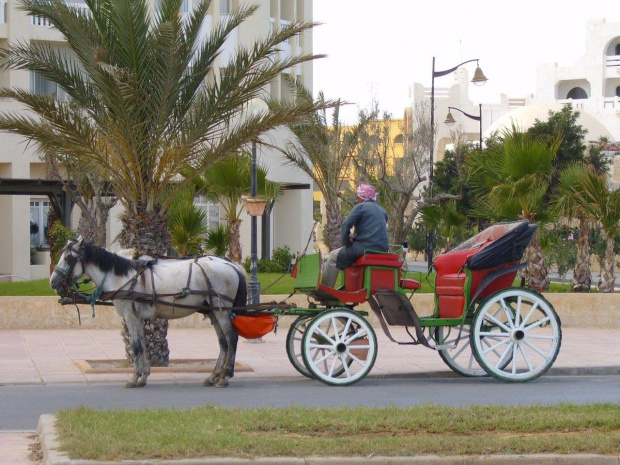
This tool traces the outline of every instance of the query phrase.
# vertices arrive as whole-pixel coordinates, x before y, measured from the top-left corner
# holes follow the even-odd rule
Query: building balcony
[[[36,26],[50,26],[49,19],[42,16],[35,15],[30,17],[30,24]],[[64,2],[67,6],[79,8],[84,10],[88,10],[87,5],[83,3],[69,2]]]
[[[606,57],[605,78],[616,78],[620,76],[620,55],[611,55]]]
[[[588,99],[559,99],[555,101],[560,104],[565,105],[571,104],[574,109],[584,109],[584,104],[588,103]]]

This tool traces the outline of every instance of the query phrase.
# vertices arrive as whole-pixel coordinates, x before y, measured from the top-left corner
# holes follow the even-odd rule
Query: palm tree
[[[290,164],[300,169],[313,179],[315,184],[321,192],[325,203],[326,213],[327,245],[332,250],[341,246],[340,230],[342,222],[342,215],[339,194],[344,189],[346,182],[344,178],[352,154],[357,142],[358,128],[346,128],[340,120],[340,107],[347,103],[337,100],[332,111],[330,120],[325,109],[305,115],[303,119],[288,124],[288,127],[296,137],[295,141],[290,142],[286,147],[280,149]],[[309,90],[299,83],[292,83],[298,100],[310,104],[313,100],[313,96]],[[323,107],[327,106],[324,94],[320,92],[315,104]],[[272,103],[272,108],[278,108]]]
[[[228,249],[229,257],[233,262],[241,263],[242,257],[240,238],[240,228],[242,221],[243,206],[242,197],[251,195],[251,178],[252,158],[247,155],[238,155],[218,162],[205,171],[202,178],[198,178],[194,180],[200,192],[215,202],[219,202],[224,210],[228,228],[229,245]],[[280,192],[279,184],[267,180],[267,169],[263,166],[257,165],[257,188],[258,196],[267,199],[275,198]]]
[[[204,210],[198,208],[194,203],[195,189],[188,188],[177,196],[177,198],[171,203],[171,207],[168,213],[169,229],[172,245],[176,251],[181,256],[192,256],[201,253],[204,240],[208,229],[206,223],[207,218]]]
[[[462,239],[462,228],[467,224],[467,217],[459,212],[456,200],[452,199],[442,204],[438,204],[432,205],[422,208],[420,218],[423,225],[427,233],[431,231],[436,231],[444,243],[446,250],[452,248],[458,240]]]
[[[580,191],[589,170],[584,164],[575,164],[569,166],[559,174],[558,195],[555,200],[556,204],[556,208],[559,214],[569,219],[577,218],[579,225],[579,235],[577,243],[577,261],[574,268],[573,287],[573,292],[590,292],[591,280],[590,257],[590,248],[589,244],[591,221],[587,211],[579,205],[579,197],[575,194]]]
[[[0,97],[12,99],[28,111],[0,114],[0,129],[19,135],[34,143],[41,153],[58,153],[79,162],[91,172],[106,180],[125,210],[120,240],[122,245],[149,254],[164,254],[170,243],[166,214],[171,202],[192,180],[179,178],[179,172],[204,172],[207,167],[239,150],[268,131],[316,111],[321,106],[307,101],[286,103],[270,111],[247,116],[248,105],[254,99],[263,97],[271,82],[287,69],[317,57],[309,54],[284,58],[278,53],[279,45],[313,27],[313,22],[300,22],[277,28],[247,48],[239,47],[224,72],[218,72],[214,64],[229,34],[256,11],[257,6],[239,6],[225,20],[215,25],[205,38],[201,31],[211,1],[199,0],[192,13],[181,14],[182,0],[161,0],[153,14],[147,0],[85,0],[88,12],[59,0],[20,0],[21,8],[30,15],[47,18],[66,40],[66,47],[60,49],[47,42],[13,43],[0,51],[0,66],[32,71],[57,84],[69,98],[69,103],[19,89],[1,89]],[[149,350],[152,365],[168,364],[167,348]]]
[[[496,149],[473,153],[467,160],[470,181],[473,189],[479,197],[475,203],[474,216],[496,220],[512,220],[525,219],[542,224],[553,220],[553,215],[545,202],[545,197],[553,170],[552,163],[561,141],[557,139],[529,136],[514,127],[503,134],[503,143]],[[530,262],[526,272],[528,286],[539,289],[546,288],[549,283],[548,274],[539,241],[538,234],[534,235],[525,253],[525,259]]]
[[[579,177],[576,184],[573,188],[573,195],[580,208],[584,210],[591,219],[601,225],[603,234],[606,240],[606,247],[605,258],[598,287],[598,292],[614,292],[615,276],[614,272],[615,262],[614,245],[616,237],[620,230],[620,190],[611,191],[611,185],[606,175],[598,175],[592,171],[587,171],[584,176]]]

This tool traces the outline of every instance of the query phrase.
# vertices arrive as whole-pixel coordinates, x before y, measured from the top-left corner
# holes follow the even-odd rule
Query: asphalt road
[[[551,405],[559,403],[620,403],[620,376],[543,376],[537,380],[526,383],[502,383],[489,378],[367,378],[350,387],[331,387],[315,381],[302,379],[282,379],[271,382],[263,381],[233,380],[227,389],[205,388],[199,383],[172,384],[168,383],[152,383],[142,389],[125,389],[121,384],[73,385],[20,385],[0,387],[0,430],[35,430],[40,415],[71,407],[88,406],[98,409],[184,408],[206,404],[233,407],[252,407],[265,406],[284,407],[292,405],[315,407],[354,406],[408,406],[428,404],[463,406],[476,404],[495,405]]]

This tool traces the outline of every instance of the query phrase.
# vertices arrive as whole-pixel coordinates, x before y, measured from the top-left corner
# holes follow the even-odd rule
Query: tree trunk
[[[548,289],[549,283],[548,271],[545,264],[544,255],[541,248],[538,235],[538,232],[535,232],[530,243],[526,249],[525,254],[525,259],[530,262],[528,266],[525,270],[525,275],[527,286],[533,289],[539,290]]]
[[[326,217],[327,239],[327,244],[330,251],[335,249],[341,247],[341,233],[342,217],[340,205],[337,197],[335,201],[330,201],[326,198]]]
[[[601,271],[601,277],[598,286],[598,292],[605,293],[610,293],[614,292],[615,279],[614,270],[615,263],[614,244],[614,237],[611,238],[607,238],[604,265]]]
[[[237,263],[241,263],[242,259],[242,249],[240,239],[240,227],[242,220],[237,219],[235,220],[230,220],[229,218],[228,223],[229,248],[228,257],[231,261]]]
[[[573,286],[573,292],[579,293],[590,292],[591,280],[590,257],[590,248],[589,243],[590,229],[588,221],[585,217],[581,216],[579,219],[579,236],[577,244],[577,261],[574,269]]]
[[[143,205],[138,205],[137,214],[126,212],[122,219],[123,229],[119,235],[120,242],[123,247],[134,248],[139,256],[144,254],[153,256],[165,255],[170,243],[170,238],[167,228],[167,218],[159,213],[159,208],[148,212]],[[169,351],[167,339],[168,321],[164,319],[145,320],[144,331],[148,356],[151,366],[169,366]],[[121,334],[125,343],[126,356],[130,364],[133,365],[134,358],[127,328],[123,321]]]

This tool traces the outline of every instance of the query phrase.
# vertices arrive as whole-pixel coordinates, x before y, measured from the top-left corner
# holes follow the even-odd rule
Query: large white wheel
[[[301,374],[309,378],[314,378],[312,374],[308,371],[303,361],[302,350],[302,340],[307,326],[313,317],[311,316],[302,315],[295,320],[291,325],[288,331],[286,341],[286,349],[289,360],[295,369]]]
[[[504,381],[522,382],[531,380],[540,376],[550,368],[556,359],[561,345],[561,326],[559,318],[551,305],[540,294],[524,289],[510,288],[498,292],[489,297],[478,309],[474,315],[471,328],[470,342],[476,360],[491,376]],[[490,338],[491,344],[487,343]]]
[[[377,351],[377,340],[374,330],[365,318],[348,309],[333,309],[320,314],[308,324],[302,342],[302,356],[306,367],[313,377],[329,385],[350,385],[362,379],[372,368],[376,359]]]
[[[464,325],[457,346],[453,349],[444,349],[438,351],[440,356],[447,366],[459,375],[467,377],[473,377],[488,376],[487,372],[479,365],[474,356],[470,343],[470,325]],[[438,344],[444,344],[455,345],[459,336],[460,326],[453,327],[443,326],[436,327],[435,339]]]

